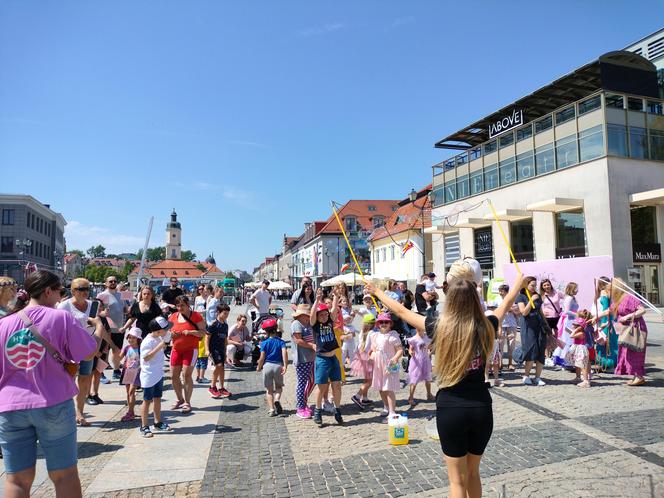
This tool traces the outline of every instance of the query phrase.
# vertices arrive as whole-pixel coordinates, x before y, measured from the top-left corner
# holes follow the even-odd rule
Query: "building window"
[[[574,134],[556,141],[556,160],[557,168],[560,169],[568,167],[578,163],[578,154],[576,134]]]
[[[597,95],[581,102],[578,105],[578,114],[583,115],[590,112],[595,110],[601,107],[601,99],[600,95]]]
[[[445,183],[445,203],[450,203],[455,201],[456,199],[456,185],[454,181],[449,182]]]
[[[516,130],[516,141],[519,142],[528,138],[532,137],[533,132],[532,128],[532,124],[527,126]]]
[[[639,111],[643,112],[643,100],[639,98],[632,97],[628,97],[628,109],[634,111]]]
[[[456,157],[456,164],[457,166],[465,164],[468,162],[468,155],[467,153],[463,153],[457,156]]]
[[[654,160],[664,161],[664,131],[650,129],[650,158]]]
[[[514,158],[510,158],[500,162],[500,185],[507,185],[516,182],[516,169],[515,162]]]
[[[14,225],[15,221],[15,210],[13,209],[3,209],[2,212],[2,225]]]
[[[471,195],[479,194],[479,193],[483,192],[483,175],[482,171],[478,171],[470,174],[470,183]]]
[[[355,217],[345,217],[344,219],[345,227],[346,231],[353,232],[357,231],[357,221]]]
[[[548,144],[541,147],[538,147],[535,152],[536,174],[541,175],[553,171],[555,168],[555,161],[553,148],[553,144]]]
[[[497,150],[497,145],[496,140],[493,140],[488,142],[483,145],[483,149],[484,155],[494,152]]]
[[[465,176],[458,177],[456,181],[457,198],[460,199],[470,196],[470,189],[468,177],[467,175],[463,175]]]
[[[567,108],[560,111],[556,112],[555,116],[556,120],[556,125],[559,125],[574,119],[575,115],[575,107],[571,106]]]
[[[552,116],[550,115],[544,118],[534,123],[535,130],[535,134],[538,134],[542,132],[552,128]]]
[[[379,251],[380,250],[376,249],[374,251],[374,262],[377,263],[379,262]]]
[[[664,114],[664,106],[662,102],[656,101],[648,101],[647,104],[647,112],[653,114],[660,115]]]
[[[510,132],[500,137],[499,142],[500,140],[500,148],[504,148],[505,147],[513,144],[514,142],[514,133]]]
[[[33,213],[31,220],[30,227],[33,231],[35,229],[35,225],[36,217]]]
[[[11,237],[4,236],[0,238],[0,252],[5,253],[13,253],[14,251],[14,239],[15,238]]]
[[[630,157],[634,158],[645,159],[648,157],[648,143],[647,132],[645,128],[635,127],[629,127],[629,135]]]
[[[496,163],[485,168],[484,173],[484,180],[485,190],[491,190],[499,187],[499,181],[498,166]]]
[[[27,213],[26,222],[26,227],[29,228],[30,226],[30,222],[31,216],[32,216],[30,212]]]
[[[518,180],[521,180],[535,176],[535,164],[533,152],[529,151],[521,154],[516,157],[517,171],[517,176]]]
[[[604,155],[603,132],[602,125],[598,125],[596,126],[579,132],[580,161],[587,161]]]
[[[607,124],[607,131],[608,153],[610,155],[625,157],[628,157],[627,138],[627,133],[625,125]]]
[[[371,212],[376,211],[376,206],[372,205],[369,205],[367,210]]]
[[[635,206],[630,208],[631,230],[633,246],[640,244],[658,244],[657,231],[656,206]]]
[[[448,268],[456,261],[460,258],[460,243],[458,234],[451,234],[449,235],[444,235],[444,259],[445,267]]]
[[[585,240],[585,224],[583,211],[570,211],[572,212],[556,213],[556,227],[557,241],[556,258],[575,257],[583,257],[586,255]]]
[[[374,229],[378,228],[384,225],[385,223],[385,218],[382,216],[376,216],[372,218],[373,226]]]
[[[432,190],[433,195],[433,199],[432,203],[434,207],[438,207],[444,203],[444,189],[442,186],[438,186],[436,189]]]
[[[517,221],[510,223],[510,231],[511,245],[514,252],[514,255],[517,261],[534,261],[534,250],[533,227],[532,219]]]
[[[605,104],[607,108],[615,108],[624,109],[624,102],[623,104],[624,99],[622,95],[606,94],[605,99]]]
[[[474,160],[481,158],[482,154],[481,149],[481,147],[477,147],[469,151],[469,156],[471,161]]]
[[[382,254],[382,261],[385,262],[386,260],[386,248],[382,248],[381,250]]]
[[[394,245],[390,245],[390,256],[391,260],[394,260],[395,258],[395,247]]]

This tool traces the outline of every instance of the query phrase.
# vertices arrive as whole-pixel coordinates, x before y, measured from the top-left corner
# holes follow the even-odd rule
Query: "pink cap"
[[[383,322],[389,322],[393,321],[392,318],[392,316],[388,313],[380,313],[376,319],[376,323]]]
[[[325,311],[329,311],[329,307],[325,304],[324,303],[320,303],[317,307],[317,312]]]

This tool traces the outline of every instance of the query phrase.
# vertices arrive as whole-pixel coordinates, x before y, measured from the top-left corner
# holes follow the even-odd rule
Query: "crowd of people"
[[[479,463],[491,435],[493,423],[489,387],[503,388],[503,374],[523,367],[522,384],[544,387],[543,367],[568,369],[575,372],[578,387],[591,387],[594,367],[633,377],[627,384],[636,387],[645,384],[645,307],[619,279],[598,278],[595,303],[583,310],[577,301],[578,285],[570,281],[562,294],[550,282],[519,275],[511,285],[501,285],[497,299],[485,301],[475,260],[460,260],[452,266],[440,286],[434,274],[424,275],[412,293],[403,282],[388,281],[386,285],[366,284],[362,306],[353,306],[349,289],[342,283],[327,292],[305,277],[290,301],[292,317],[290,349],[281,336],[280,322],[270,313],[273,298],[266,280],[248,299],[256,318],[241,312],[229,329],[230,307],[222,301],[223,289],[203,284],[189,297],[173,278],[159,300],[150,286],[140,288],[133,303],[122,298],[116,276],[107,278],[104,291],[90,298],[91,283],[81,277],[73,280],[67,293],[56,275],[40,270],[28,275],[23,290],[9,277],[0,277],[0,336],[6,353],[0,359],[0,443],[5,461],[7,496],[27,496],[35,473],[37,439],[43,448],[49,473],[60,496],[81,496],[76,464],[76,426],[87,426],[86,410],[105,401],[99,396],[100,383],[118,382],[126,392],[127,413],[121,419],[127,423],[139,417],[142,437],[172,430],[162,417],[161,400],[164,387],[164,364],[168,361],[175,398],[171,409],[191,413],[194,383],[203,384],[214,399],[233,396],[225,387],[225,369],[239,368],[253,353],[257,333],[263,334],[257,347],[257,371],[262,374],[269,416],[281,415],[284,377],[291,362],[295,369],[295,415],[323,426],[323,415],[330,412],[337,424],[343,424],[341,393],[347,375],[363,380],[351,400],[362,412],[372,407],[370,389],[379,395],[384,421],[397,416],[396,394],[401,388],[401,370],[407,371],[408,406],[415,406],[417,385],[424,383],[427,401],[436,402],[437,425],[453,496],[480,496]],[[639,330],[642,344],[623,338],[623,329]],[[142,391],[141,413],[135,414],[137,393]],[[211,381],[205,376],[212,361]],[[313,405],[308,402],[315,390]]]

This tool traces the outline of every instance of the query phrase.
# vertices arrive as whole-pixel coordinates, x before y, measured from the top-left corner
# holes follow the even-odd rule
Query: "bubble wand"
[[[331,203],[334,215],[337,221],[350,253],[352,258],[364,284],[368,284],[363,272],[359,264],[354,251],[350,243],[342,223],[339,217],[333,201]],[[379,310],[378,305],[373,295],[370,295],[371,298],[377,311]]]
[[[496,221],[504,242],[508,250],[513,263],[518,273],[522,273],[520,269],[517,262],[512,249],[507,238],[493,205],[490,199],[486,199],[491,210],[493,216]],[[536,308],[535,307],[532,297],[530,293],[527,288],[525,288],[526,294],[532,309]]]

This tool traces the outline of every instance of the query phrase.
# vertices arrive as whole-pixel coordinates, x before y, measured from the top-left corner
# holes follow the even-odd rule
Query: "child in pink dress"
[[[418,383],[425,382],[427,394],[427,401],[431,401],[436,400],[431,391],[432,369],[429,347],[431,340],[423,330],[417,330],[416,334],[408,340],[411,359],[410,359],[408,372],[409,376],[410,392],[408,401],[411,406],[415,406],[414,398],[414,394]]]
[[[363,410],[369,407],[373,402],[367,398],[369,388],[371,387],[373,372],[373,362],[369,359],[369,355],[371,348],[371,338],[377,333],[375,330],[375,317],[372,313],[368,313],[363,316],[363,327],[359,337],[359,342],[357,351],[351,365],[351,375],[362,378],[363,382],[358,391],[351,399],[359,408]]]
[[[572,322],[573,325],[568,327],[571,331],[570,336],[574,343],[571,345],[565,358],[566,363],[574,366],[577,373],[577,378],[581,374],[582,381],[576,386],[586,388],[591,387],[589,375],[590,365],[588,348],[586,344],[586,339],[585,328],[592,318],[592,315],[586,310],[580,310],[576,318]]]
[[[399,361],[403,353],[400,339],[398,335],[392,328],[393,323],[390,313],[381,313],[377,318],[376,323],[380,331],[372,337],[370,358],[374,361],[372,384],[372,388],[378,390],[387,410],[383,411],[382,416],[396,416],[396,404],[395,391],[400,388],[399,373]]]

